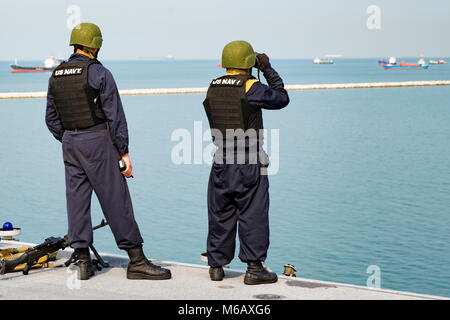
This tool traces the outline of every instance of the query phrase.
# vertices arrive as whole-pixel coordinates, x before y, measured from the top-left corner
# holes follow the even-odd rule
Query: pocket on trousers
[[[67,162],[68,160],[68,148],[67,141],[66,143],[63,139],[62,144],[62,149],[63,161]]]
[[[248,188],[255,186],[258,182],[260,175],[260,165],[256,164],[247,164],[245,165],[240,165],[239,168],[240,173],[241,177],[241,181],[244,186]]]
[[[100,132],[95,132],[95,135],[84,138],[78,141],[78,147],[80,152],[88,163],[94,163],[102,159],[106,154],[106,147],[108,142],[105,138],[104,133]]]
[[[223,182],[223,176],[225,168],[224,165],[213,163],[212,170],[211,175],[212,173],[213,182],[216,188],[217,187],[222,188],[224,187]]]

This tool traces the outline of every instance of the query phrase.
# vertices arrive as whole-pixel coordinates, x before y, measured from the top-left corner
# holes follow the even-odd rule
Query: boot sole
[[[220,278],[209,278],[213,281],[221,281],[224,279],[222,278],[218,279]]]
[[[210,274],[210,279],[213,281],[222,281],[224,279],[225,275],[223,272],[220,276],[216,277],[215,277]]]
[[[139,273],[127,273],[127,279],[134,280],[143,280],[141,279],[150,280],[166,280],[171,279],[171,274],[167,275],[160,276],[156,276]]]
[[[276,283],[278,280],[278,278],[272,279],[274,280],[267,281],[261,280],[257,280],[244,278],[244,283],[247,285],[252,285],[269,284]]]

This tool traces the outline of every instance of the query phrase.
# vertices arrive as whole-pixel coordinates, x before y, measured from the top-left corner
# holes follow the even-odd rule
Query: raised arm
[[[285,108],[289,103],[289,97],[287,91],[285,90],[283,81],[277,72],[272,67],[266,54],[258,54],[258,61],[257,68],[261,70],[264,76],[267,81],[268,85],[257,82],[251,87],[247,94],[248,103],[249,102],[258,106],[264,109],[271,109],[275,110]]]

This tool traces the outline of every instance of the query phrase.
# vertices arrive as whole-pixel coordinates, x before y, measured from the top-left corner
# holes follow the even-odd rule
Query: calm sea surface
[[[271,243],[267,264],[279,274],[286,263],[293,263],[298,269],[297,276],[364,285],[369,275],[365,272],[370,265],[377,265],[381,271],[381,287],[450,297],[450,87],[421,87],[415,88],[361,89],[290,92],[291,104],[282,111],[264,111],[265,128],[280,129],[279,173],[270,177],[271,209]],[[133,162],[135,179],[129,181],[136,217],[145,240],[145,250],[150,257],[200,264],[200,253],[205,251],[207,230],[206,191],[210,168],[208,164],[176,165],[171,162],[171,150],[177,143],[170,140],[174,129],[185,128],[193,133],[194,121],[203,121],[203,130],[207,130],[207,121],[202,105],[204,94],[188,95],[136,96],[123,97],[130,133],[130,155]],[[47,236],[63,236],[67,231],[64,176],[61,146],[49,133],[44,123],[45,99],[0,100],[0,222],[9,221],[23,230],[20,240],[39,243]],[[274,61],[273,65],[283,77],[286,84],[427,80],[450,80],[450,65],[431,66],[429,70],[385,70],[377,66],[377,60],[358,60],[342,59],[331,65],[313,65],[311,60]],[[215,61],[105,61],[104,65],[112,71],[120,88],[206,87],[210,79],[222,74]],[[49,74],[10,74],[8,62],[0,62],[0,92],[15,91],[46,91]],[[99,251],[122,253],[116,248],[110,230],[106,228],[95,233],[95,242]],[[92,211],[93,223],[97,224],[103,215],[94,196]],[[246,267],[236,258],[230,266],[241,270]],[[35,62],[20,61],[24,64],[39,64]]]

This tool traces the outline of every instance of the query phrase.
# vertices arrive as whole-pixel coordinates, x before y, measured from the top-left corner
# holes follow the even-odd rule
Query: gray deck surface
[[[257,299],[258,295],[268,294],[277,296],[283,299],[294,299],[298,300],[315,299],[437,299],[442,298],[402,292],[374,289],[364,287],[281,276],[276,284],[249,286],[243,283],[244,273],[232,270],[225,270],[225,280],[218,282],[212,282],[209,278],[208,267],[204,266],[154,260],[154,263],[170,268],[172,272],[172,279],[159,281],[139,280],[126,280],[127,257],[112,255],[102,255],[113,267],[97,271],[95,276],[88,281],[76,281],[76,269],[60,268],[31,270],[28,276],[24,276],[20,271],[0,276],[0,299],[171,299],[192,300],[203,299],[224,300],[235,299],[239,300],[248,299]],[[71,251],[67,250],[59,252],[58,257],[66,260]],[[5,242],[0,242],[0,248],[8,246]]]

